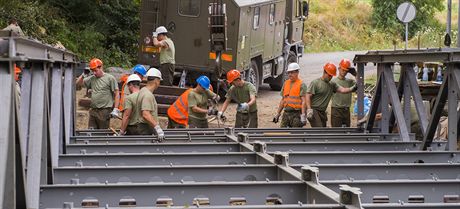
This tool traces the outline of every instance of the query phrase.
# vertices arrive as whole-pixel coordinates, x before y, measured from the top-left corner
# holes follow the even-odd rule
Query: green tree
[[[405,32],[405,28],[404,24],[400,22],[397,18],[396,13],[397,7],[402,3],[408,1],[406,0],[372,0],[373,11],[372,18],[372,22],[374,26],[385,31],[386,32],[404,37]],[[437,11],[442,11],[444,7],[444,0],[409,0],[409,1],[413,3],[417,9],[417,14],[415,19],[410,23],[409,28],[409,38],[413,37],[418,31],[422,32],[430,28],[440,28],[440,23],[436,20],[434,16]]]

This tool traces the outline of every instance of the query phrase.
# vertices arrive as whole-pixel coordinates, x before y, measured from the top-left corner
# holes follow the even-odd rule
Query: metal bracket
[[[249,143],[249,135],[246,133],[239,133],[237,134],[238,142],[243,143]]]
[[[307,181],[314,182],[312,183],[319,184],[319,168],[317,167],[313,167],[306,165],[308,166],[304,166],[301,168],[302,180]]]
[[[254,150],[257,152],[262,153],[266,153],[267,151],[267,146],[265,142],[257,141],[256,140],[253,144]]]
[[[362,193],[359,188],[353,187],[351,187],[347,185],[340,185],[340,189],[339,187],[340,193],[340,203],[341,203],[349,206],[346,208],[361,209],[362,209],[361,199],[360,196]]]
[[[288,166],[289,164],[289,154],[287,153],[279,152],[275,152],[274,155],[274,160],[275,164],[279,165]]]

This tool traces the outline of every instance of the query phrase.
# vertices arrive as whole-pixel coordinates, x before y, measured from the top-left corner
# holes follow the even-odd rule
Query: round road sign
[[[416,9],[414,5],[410,2],[405,2],[401,4],[400,4],[397,9],[397,16],[400,21],[404,23],[408,23],[412,21],[415,17],[416,15]]]

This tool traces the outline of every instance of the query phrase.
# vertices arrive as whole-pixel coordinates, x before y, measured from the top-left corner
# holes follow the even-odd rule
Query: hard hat
[[[94,58],[90,61],[89,66],[91,70],[95,70],[98,66],[99,67],[103,65],[103,63],[100,59],[96,58]]]
[[[23,72],[22,71],[20,68],[15,65],[14,66],[15,80],[18,81],[19,79],[19,74]]]
[[[167,29],[163,26],[159,26],[158,29],[157,27],[155,32],[158,34],[168,33]]]
[[[126,83],[130,84],[128,83],[135,81],[141,82],[141,81],[140,77],[136,74],[131,74],[128,78],[126,82]]]
[[[350,60],[346,59],[342,59],[339,64],[339,66],[343,69],[347,70],[351,67],[351,63]]]
[[[227,78],[228,83],[232,83],[235,79],[240,78],[241,74],[238,70],[234,69],[232,70],[230,70],[227,74],[226,78]]]
[[[336,72],[337,70],[336,66],[332,63],[328,62],[330,63],[326,63],[323,68],[325,72],[331,76],[336,76]]]
[[[161,72],[157,69],[152,67],[153,68],[150,68],[146,74],[147,77],[156,77],[160,79],[160,80],[164,80],[162,79],[162,75]]]
[[[134,73],[138,73],[143,76],[145,76],[147,72],[146,68],[142,65],[141,64],[137,64],[133,69],[132,72]]]
[[[294,62],[295,63],[291,63],[288,65],[287,72],[296,71],[296,70],[300,70],[300,68],[299,64]]]
[[[196,82],[205,89],[209,89],[210,85],[210,81],[208,77],[206,76],[201,76],[197,78]]]

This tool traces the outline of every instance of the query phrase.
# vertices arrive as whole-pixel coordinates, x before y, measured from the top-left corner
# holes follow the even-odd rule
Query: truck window
[[[275,4],[271,4],[270,7],[269,20],[269,24],[272,25],[273,25],[273,24],[275,21]]]
[[[301,17],[302,15],[302,5],[301,0],[295,0],[295,17]]]
[[[259,29],[260,13],[260,7],[255,7],[254,10],[253,26],[253,28],[255,31],[258,27]]]
[[[179,15],[184,16],[194,17],[198,17],[200,13],[200,0],[180,0],[179,3],[178,7],[178,11]]]

